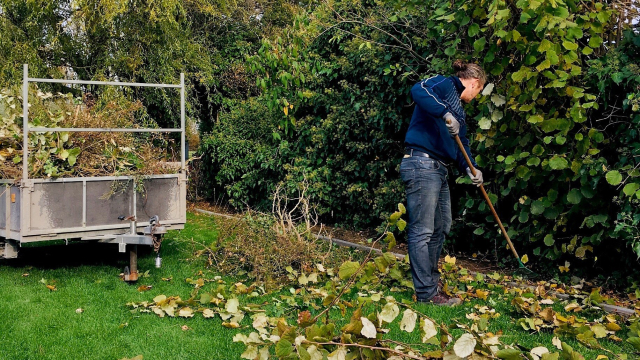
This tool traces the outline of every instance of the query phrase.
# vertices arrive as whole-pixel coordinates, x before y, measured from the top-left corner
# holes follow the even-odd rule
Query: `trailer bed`
[[[186,175],[179,173],[164,175],[154,175],[136,178],[127,176],[117,177],[85,177],[50,179],[29,179],[22,183],[16,183],[10,180],[0,180],[0,237],[21,243],[67,239],[89,239],[102,236],[122,234],[130,231],[130,221],[121,221],[117,217],[126,216],[134,216],[137,220],[136,225],[139,231],[148,225],[150,217],[157,215],[161,223],[167,230],[176,229],[183,229],[186,221]]]

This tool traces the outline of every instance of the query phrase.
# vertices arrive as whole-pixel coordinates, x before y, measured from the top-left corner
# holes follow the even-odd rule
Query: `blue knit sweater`
[[[416,106],[405,139],[405,147],[428,153],[433,157],[445,163],[455,163],[459,170],[464,174],[468,166],[464,157],[458,146],[447,130],[443,116],[449,111],[460,123],[459,137],[474,166],[478,167],[470,153],[469,142],[466,136],[467,132],[466,117],[460,99],[460,95],[465,89],[458,77],[453,76],[447,77],[439,75],[422,81],[413,86],[411,93]]]

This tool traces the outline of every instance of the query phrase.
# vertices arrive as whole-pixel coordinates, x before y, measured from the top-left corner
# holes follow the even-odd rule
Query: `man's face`
[[[465,89],[461,95],[461,100],[462,100],[467,103],[469,103],[483,90],[484,84],[483,84],[478,80],[480,79],[470,79],[468,83],[468,86],[465,87]]]

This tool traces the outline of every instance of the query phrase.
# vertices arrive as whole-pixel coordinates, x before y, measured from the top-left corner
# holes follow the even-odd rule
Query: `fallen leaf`
[[[78,314],[84,313],[83,312],[85,311],[81,308],[79,308],[74,311]]]
[[[238,323],[234,322],[223,322],[221,325],[228,328],[238,328],[241,326]]]
[[[487,297],[489,293],[489,291],[485,291],[478,289],[476,289],[475,293],[477,298],[484,300],[487,300]]]
[[[547,322],[553,322],[554,318],[555,312],[552,308],[548,307],[541,311],[540,311],[538,315],[544,320]]]
[[[186,331],[190,329],[187,325],[184,325],[180,328],[184,331]]]
[[[143,285],[139,286],[137,290],[140,292],[143,292],[151,290],[153,286],[151,285]]]
[[[400,329],[407,332],[411,333],[415,328],[417,318],[417,314],[413,311],[410,309],[406,309],[403,315],[403,317],[400,324]]]
[[[603,338],[607,336],[607,331],[605,327],[603,325],[599,324],[594,324],[596,325],[591,326],[591,330],[594,334],[596,338]]]
[[[143,355],[140,355],[136,356],[132,358],[124,358],[118,360],[143,360]]]
[[[203,317],[206,318],[211,318],[215,316],[215,312],[211,309],[207,309],[203,310]]]
[[[367,338],[376,338],[377,331],[375,326],[368,318],[362,317],[361,316],[361,321],[363,326],[361,332],[361,334]]]
[[[618,324],[614,323],[607,323],[606,325],[606,329],[610,331],[620,331],[621,329],[621,328]]]
[[[565,311],[569,312],[573,311],[574,312],[578,312],[582,310],[582,309],[579,304],[575,303],[572,303],[565,306]]]
[[[562,343],[560,339],[559,338],[554,336],[552,340],[552,344],[558,348],[560,350],[562,350]]]
[[[382,321],[389,323],[390,323],[398,316],[400,311],[399,310],[398,306],[394,303],[387,303],[383,308],[383,310],[378,314],[378,318]]]
[[[183,307],[185,308],[180,309],[178,313],[178,316],[187,318],[189,317],[193,317],[194,315],[193,311],[192,309],[188,307]]]
[[[56,286],[52,285],[46,285],[46,289],[47,288],[51,291],[55,291],[57,290]]]
[[[452,257],[448,255],[446,255],[445,258],[445,263],[448,263],[454,265],[456,262],[456,258],[454,257]]]
[[[421,320],[421,328],[424,333],[422,338],[422,342],[425,343],[426,342],[434,336],[437,335],[437,330],[434,323],[429,319],[425,318]]]
[[[225,306],[226,311],[232,314],[234,314],[238,312],[239,301],[235,298],[228,300]]]
[[[461,358],[464,358],[472,354],[476,345],[476,340],[472,334],[465,333],[458,339],[454,345],[454,351],[457,356]]]
[[[548,353],[549,353],[549,351],[546,347],[540,346],[532,349],[531,349],[530,353],[534,359],[535,360],[539,360],[542,355]]]
[[[22,274],[23,277],[25,277],[29,276],[29,273],[26,273]]]

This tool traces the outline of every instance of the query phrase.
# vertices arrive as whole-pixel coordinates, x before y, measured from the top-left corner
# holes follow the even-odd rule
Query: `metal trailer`
[[[186,188],[187,178],[185,168],[185,97],[184,74],[180,75],[180,84],[155,84],[28,78],[28,65],[24,64],[23,84],[23,177],[18,181],[0,179],[0,258],[16,258],[21,244],[30,242],[77,239],[119,244],[119,252],[125,252],[129,244],[130,268],[125,268],[125,281],[136,281],[138,276],[137,267],[137,245],[150,245],[158,248],[163,234],[172,229],[183,229],[186,221]],[[28,132],[181,132],[181,153],[180,170],[177,174],[155,175],[140,177],[127,176],[85,177],[50,179],[30,179],[28,175]],[[148,128],[63,128],[30,127],[28,121],[28,84],[39,83],[50,83],[175,88],[180,89],[181,127],[160,129]],[[155,265],[160,266],[159,255]]]

